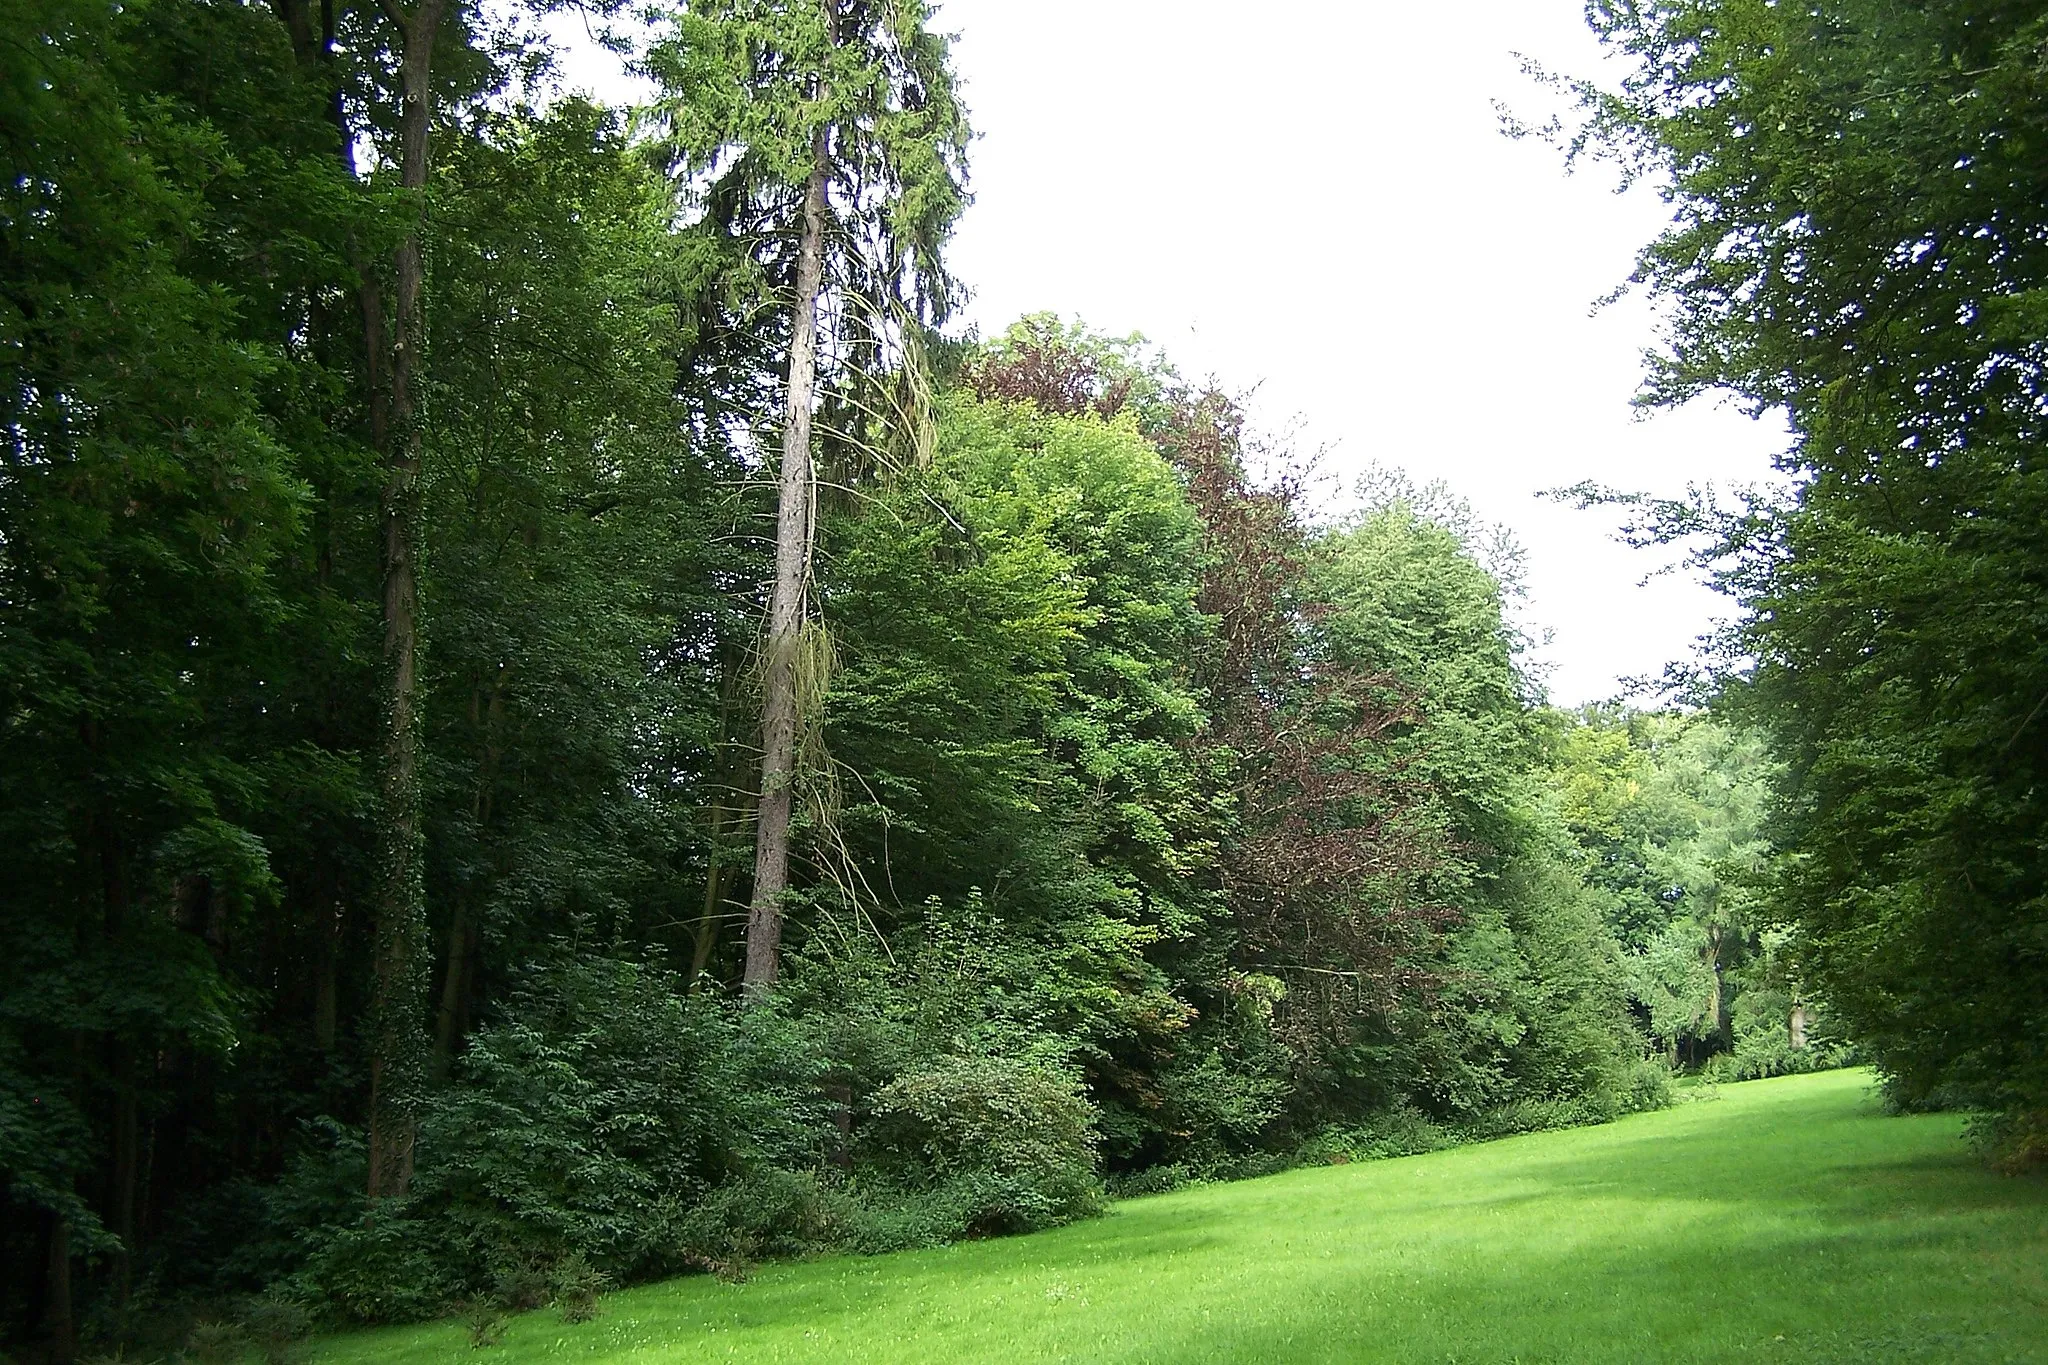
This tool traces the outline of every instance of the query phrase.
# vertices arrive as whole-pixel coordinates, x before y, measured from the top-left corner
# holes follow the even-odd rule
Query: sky
[[[1144,332],[1188,376],[1250,393],[1255,423],[1324,453],[1321,468],[1341,487],[1374,462],[1444,482],[1518,537],[1528,555],[1523,624],[1550,637],[1531,659],[1554,701],[1567,706],[1614,696],[1626,678],[1657,675],[1730,607],[1685,572],[1641,581],[1663,561],[1612,542],[1613,516],[1540,499],[1539,492],[1588,480],[1659,494],[1768,479],[1785,430],[1710,400],[1646,418],[1630,406],[1657,329],[1652,305],[1635,296],[1595,311],[1670,214],[1651,185],[1617,195],[1612,170],[1594,167],[1568,177],[1554,148],[1501,134],[1495,101],[1538,123],[1557,103],[1522,71],[1520,53],[1566,74],[1600,76],[1604,58],[1582,22],[1582,0],[1465,0],[1456,6],[1385,0],[938,0],[937,28],[957,34],[956,64],[978,136],[971,153],[973,203],[958,228],[951,265],[974,294],[964,319],[988,336],[1026,312],[1051,311],[1111,333]]]
[[[1591,167],[1569,177],[1552,147],[1500,133],[1495,100],[1540,123],[1556,100],[1523,74],[1517,52],[1567,74],[1599,76],[1604,61],[1575,0],[1467,0],[1454,6],[1383,0],[1267,0],[1259,5],[1173,0],[942,0],[937,27],[959,34],[955,55],[978,136],[970,161],[975,202],[960,226],[951,261],[976,295],[967,315],[987,335],[1026,311],[1051,310],[1111,332],[1143,331],[1187,374],[1250,390],[1259,424],[1328,450],[1324,467],[1347,483],[1372,461],[1445,482],[1520,539],[1528,555],[1527,622],[1552,634],[1535,659],[1554,700],[1568,705],[1612,696],[1626,677],[1661,674],[1729,605],[1685,573],[1639,583],[1662,560],[1612,542],[1613,516],[1537,499],[1538,492],[1590,479],[1633,490],[1678,494],[1688,483],[1765,481],[1785,430],[1709,400],[1645,420],[1630,406],[1657,323],[1649,303],[1633,298],[1594,312],[1670,214],[1651,185],[1617,196],[1612,170]]]

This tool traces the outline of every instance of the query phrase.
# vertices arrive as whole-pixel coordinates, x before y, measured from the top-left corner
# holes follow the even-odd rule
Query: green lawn
[[[1554,1361],[2048,1361],[2048,1183],[1994,1176],[1975,1163],[1950,1117],[1883,1118],[1860,1071],[1725,1086],[1673,1111],[1405,1159],[1312,1170],[1122,1202],[1107,1217],[1047,1234],[869,1259],[841,1258],[766,1268],[744,1286],[692,1278],[611,1295],[595,1322],[570,1327],[546,1311],[514,1320],[502,1345],[474,1353],[459,1324],[381,1331],[326,1342],[322,1362],[739,1361],[1467,1362]]]

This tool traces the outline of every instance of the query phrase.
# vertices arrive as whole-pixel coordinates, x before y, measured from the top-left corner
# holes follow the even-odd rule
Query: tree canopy
[[[2003,1114],[2015,1152],[2037,1149],[2048,1098],[2048,1038],[2041,1009],[2042,764],[2048,760],[2048,654],[2043,654],[2042,285],[2047,262],[2037,141],[2044,105],[2039,58],[2048,12],[2029,3],[1912,7],[1853,0],[1804,5],[1704,0],[1676,5],[1594,5],[1594,27],[1632,71],[1617,91],[1586,90],[1592,116],[1581,145],[1612,150],[1634,169],[1668,177],[1676,220],[1644,253],[1635,278],[1672,307],[1669,346],[1652,371],[1644,400],[1667,404],[1715,388],[1787,414],[1796,438],[1783,460],[1791,491],[1736,503],[1647,504],[1635,530],[1645,539],[1692,541],[1747,611],[1732,653],[1755,658],[1730,700],[1768,731],[1781,768],[1776,907],[1792,923],[1815,983],[1908,1104],[1958,1103]]]

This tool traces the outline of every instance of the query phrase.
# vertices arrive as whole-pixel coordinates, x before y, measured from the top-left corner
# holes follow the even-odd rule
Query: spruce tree
[[[838,385],[845,396],[869,388],[879,372],[917,366],[916,328],[944,320],[954,296],[940,253],[965,200],[963,158],[968,135],[943,37],[932,33],[924,0],[698,0],[676,15],[672,33],[650,52],[648,66],[666,91],[658,106],[668,158],[709,225],[722,234],[758,240],[749,259],[787,303],[780,358],[782,372],[774,566],[761,641],[761,756],[753,877],[744,979],[751,996],[765,991],[777,978],[804,733],[814,725],[831,651],[812,591],[818,484],[813,423],[821,388]],[[856,398],[838,436],[873,436],[878,424],[872,407]]]

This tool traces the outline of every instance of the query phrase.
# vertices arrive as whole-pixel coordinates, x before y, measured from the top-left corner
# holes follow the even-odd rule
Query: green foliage
[[[964,1231],[979,1235],[1032,1231],[1093,1213],[1099,1206],[1092,1110],[1075,1079],[1042,1064],[989,1057],[962,1057],[898,1077],[876,1094],[864,1145],[884,1178],[912,1173],[958,1209]]]
[[[1673,1064],[1704,1065],[1710,1075],[1729,1080],[1841,1065],[1845,1054],[1827,1035],[1827,1011],[1808,985],[1771,894],[1776,855],[1765,832],[1773,769],[1756,734],[1703,715],[1624,711],[1593,707],[1565,721],[1554,750],[1561,812],[1584,851],[1586,875],[1606,919],[1624,948],[1629,987],[1641,1024]]]
[[[2021,1115],[2048,1105],[2048,1034],[2042,1027],[2043,764],[2048,762],[2043,526],[2041,310],[2048,265],[2038,142],[2045,98],[2039,57],[2048,15],[2039,3],[1911,6],[1856,0],[1787,7],[1754,0],[1692,0],[1677,5],[1594,5],[1594,28],[1628,64],[1619,90],[1585,92],[1594,117],[1585,137],[1621,154],[1634,170],[1671,176],[1676,220],[1644,253],[1635,277],[1672,307],[1671,349],[1654,366],[1644,401],[1668,403],[1717,387],[1788,416],[1795,436],[1781,492],[1645,506],[1634,528],[1645,541],[1688,541],[1747,611],[1729,644],[1732,701],[1766,730],[1785,770],[1773,832],[1788,855],[1776,875],[1775,906],[1800,931],[1795,951],[1844,1028],[1913,1103],[1958,1102]]]
[[[1366,761],[1405,766],[1428,785],[1427,819],[1450,833],[1453,849],[1435,868],[1422,894],[1456,909],[1459,924],[1429,947],[1444,982],[1435,1005],[1397,1010],[1341,1064],[1353,1096],[1362,1091],[1394,1115],[1415,1107],[1452,1126],[1472,1123],[1504,1103],[1587,1100],[1593,1113],[1629,1108],[1636,1039],[1623,1010],[1623,973],[1617,946],[1577,874],[1578,848],[1542,782],[1547,729],[1516,660],[1519,639],[1506,614],[1508,586],[1479,563],[1498,540],[1441,489],[1394,488],[1319,543],[1314,582],[1328,613],[1317,621],[1323,650],[1405,698],[1409,721],[1385,736]]]
[[[734,213],[738,204],[798,199],[812,169],[817,139],[827,138],[834,176],[842,181],[853,219],[881,236],[872,260],[859,259],[863,241],[844,243],[836,274],[878,313],[900,290],[942,321],[954,289],[942,263],[941,250],[965,201],[965,153],[970,135],[950,70],[946,38],[932,31],[925,0],[880,0],[856,4],[788,4],[773,0],[691,0],[666,16],[669,29],[651,45],[646,64],[664,90],[651,111],[662,123],[658,152],[684,175],[705,181],[704,197],[715,215]]]
[[[929,896],[981,905],[993,921],[970,932],[1012,943],[1000,986],[1094,1076],[1098,1097],[1126,1105],[1136,1097],[1110,1088],[1128,1065],[1153,1070],[1191,1012],[1158,964],[1163,945],[1192,937],[1214,905],[1199,880],[1213,818],[1192,742],[1204,720],[1186,665],[1208,630],[1195,605],[1198,523],[1170,464],[1129,424],[959,398],[944,404],[934,467],[893,480],[826,532],[833,553],[824,588],[843,662],[830,707],[830,749],[861,781],[849,793],[842,824],[861,866],[886,868],[899,905]],[[936,962],[948,956],[912,918],[900,943]]]
[[[462,1299],[488,1299],[517,1307],[548,1298],[569,1310],[594,1298],[593,1277],[637,1278],[698,1263],[703,1205],[717,1192],[776,1162],[801,1165],[824,1141],[821,1108],[806,1080],[816,1071],[802,1040],[775,1016],[685,990],[673,974],[652,966],[581,953],[532,972],[508,1001],[508,1022],[479,1031],[462,1061],[462,1083],[442,1091],[425,1121],[421,1146],[427,1154],[402,1205],[364,1209],[351,1200],[298,1230],[312,1245],[296,1282],[352,1317],[369,1320],[428,1315]],[[349,1142],[336,1156],[352,1159],[357,1146]],[[308,1209],[284,1209],[287,1218],[306,1218]]]
[[[242,1327],[266,1365],[286,1365],[303,1357],[305,1340],[313,1327],[313,1316],[304,1305],[282,1296],[268,1295],[250,1302],[243,1314]]]
[[[0,16],[0,128],[9,162],[0,208],[0,598],[0,716],[8,757],[0,769],[0,822],[12,859],[0,901],[0,1162],[12,1212],[0,1244],[11,1267],[60,1221],[76,1255],[122,1255],[128,1214],[88,1192],[103,1181],[110,1123],[142,1122],[141,1090],[160,1067],[211,1066],[238,1037],[243,1003],[204,938],[250,922],[273,889],[252,824],[264,782],[246,749],[219,742],[248,700],[239,683],[290,610],[278,587],[280,559],[304,530],[308,489],[272,410],[273,397],[305,377],[298,361],[246,317],[231,282],[245,272],[222,248],[256,255],[276,239],[250,198],[269,195],[271,211],[315,213],[332,177],[283,186],[241,160],[235,138],[153,84],[138,55],[156,24],[152,11],[37,0]],[[230,21],[221,25],[221,56],[260,82],[276,74],[267,27]],[[289,258],[277,271],[301,282],[319,269]]]
[[[609,1278],[580,1254],[571,1252],[556,1268],[554,1278],[555,1293],[562,1321],[569,1324],[587,1322],[597,1315],[598,1298],[610,1284]]]
[[[463,1315],[469,1330],[469,1343],[472,1349],[482,1349],[497,1345],[503,1338],[506,1322],[503,1310],[487,1302],[469,1304]]]
[[[203,1321],[193,1325],[186,1341],[185,1353],[195,1365],[233,1365],[243,1357],[249,1343],[246,1332],[239,1324]]]
[[[1654,873],[1704,906],[1736,848],[1637,838],[1602,757],[1574,768],[1517,663],[1511,554],[1441,493],[1399,489],[1340,527],[1321,526],[1286,468],[1261,482],[1242,413],[1222,394],[1192,390],[1145,344],[1034,316],[986,347],[927,336],[955,300],[942,249],[964,201],[965,126],[943,41],[920,0],[715,0],[614,17],[660,89],[638,116],[553,94],[536,32],[458,5],[437,37],[429,183],[395,191],[399,34],[384,8],[34,0],[0,15],[0,137],[14,161],[0,196],[0,826],[15,861],[0,893],[0,1320],[10,1341],[88,1326],[145,1346],[141,1322],[237,1321],[251,1343],[296,1312],[355,1323],[465,1311],[480,1345],[509,1313],[555,1304],[573,1323],[612,1285],[693,1269],[738,1279],[766,1257],[910,1247],[1085,1219],[1105,1189],[1276,1169],[1323,1131],[1471,1136],[1595,1119],[1654,1102],[1625,1012],[1636,921],[1667,931],[1666,899],[1628,900]],[[743,1011],[730,996],[753,820],[763,452],[776,427],[796,196],[825,158],[832,350],[821,394],[814,602],[821,610],[816,799],[796,830],[783,989]],[[378,929],[385,560],[409,546],[418,589],[420,924],[401,955]],[[418,234],[426,279],[405,404],[394,401],[395,243]],[[370,1082],[399,1064],[418,1123],[378,1129],[382,1198],[365,1200]],[[1797,976],[1760,958],[1735,1052],[1782,1070],[1763,1020]],[[1686,786],[1659,820],[1705,830],[1721,808]],[[391,449],[418,437],[419,486],[389,487]],[[1588,815],[1544,790],[1568,769]]]
[[[452,1088],[428,1120],[426,1139],[437,1163],[422,1179],[422,1200],[447,1200],[459,1217],[472,1217],[509,1246],[578,1254],[600,1269],[632,1277],[669,1264],[681,1222],[708,1191],[766,1159],[801,1159],[816,1141],[804,1097],[805,1057],[768,1017],[739,1016],[731,1004],[685,991],[671,973],[584,954],[547,971],[508,1000],[506,1023],[479,1031],[462,1061],[466,1083]]]

